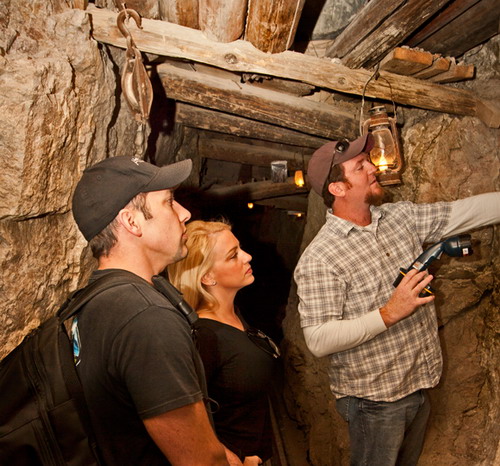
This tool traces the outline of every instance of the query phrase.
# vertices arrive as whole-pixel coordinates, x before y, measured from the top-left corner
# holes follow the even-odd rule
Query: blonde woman
[[[220,405],[213,415],[216,433],[225,447],[235,453],[245,465],[260,464],[270,458],[272,451],[272,436],[267,397],[276,359],[279,355],[278,347],[265,334],[248,326],[234,305],[235,294],[242,288],[254,282],[253,272],[250,264],[251,256],[243,250],[226,222],[194,221],[187,225],[187,239],[188,255],[184,260],[168,267],[170,281],[183,293],[186,300],[197,312],[200,318],[197,323],[197,339],[206,374],[209,396]]]

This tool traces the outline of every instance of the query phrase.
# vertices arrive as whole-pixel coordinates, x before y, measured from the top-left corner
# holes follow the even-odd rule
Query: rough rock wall
[[[117,96],[117,66],[110,58],[110,54],[90,38],[90,25],[87,15],[81,10],[73,9],[64,0],[11,0],[0,2],[0,113],[2,117],[0,128],[0,149],[2,164],[0,172],[0,326],[0,358],[17,345],[24,335],[53,313],[57,305],[86,278],[93,263],[86,248],[86,242],[77,230],[70,211],[72,191],[84,168],[107,156],[126,151],[134,136],[127,138],[127,126],[130,119]]]
[[[499,307],[500,301],[499,269],[500,265],[500,226],[476,230],[472,237],[477,243],[473,257],[456,259],[442,258],[435,270],[434,286],[437,290],[437,307],[444,360],[444,371],[440,384],[430,392],[433,408],[424,451],[419,465],[462,466],[500,464],[499,440],[500,436],[500,392],[498,359],[500,355],[498,340],[500,325]],[[500,191],[500,131],[488,128],[477,119],[456,117],[417,110],[405,110],[403,136],[406,165],[402,187],[388,189],[394,201],[405,199],[417,202],[449,201],[489,191]],[[289,413],[302,427],[307,439],[309,461],[313,466],[348,465],[348,439],[346,425],[336,412],[333,396],[329,393],[326,371],[326,358],[316,359],[307,351],[299,325],[296,290],[293,284],[284,325],[285,339],[283,343],[286,363],[286,402]],[[499,98],[499,38],[471,52],[467,60],[476,64],[478,69],[477,79],[464,85],[487,98]],[[311,192],[306,229],[302,249],[309,243],[323,223],[325,210],[321,198]]]

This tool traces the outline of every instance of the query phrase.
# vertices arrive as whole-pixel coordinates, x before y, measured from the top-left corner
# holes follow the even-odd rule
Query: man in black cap
[[[383,191],[376,178],[376,169],[368,157],[373,144],[371,135],[365,135],[353,141],[333,141],[321,147],[313,154],[308,167],[308,177],[313,190],[322,196],[327,207],[326,222],[300,258],[294,276],[298,287],[300,319],[308,349],[317,357],[328,356],[330,387],[335,396],[338,413],[348,422],[352,465],[390,466],[396,464],[408,466],[416,465],[422,449],[425,430],[430,408],[426,390],[439,382],[442,369],[442,362],[433,296],[420,297],[420,293],[432,280],[433,276],[411,269],[395,289],[393,283],[401,267],[409,266],[422,252],[422,244],[438,241],[447,236],[500,221],[500,193],[483,194],[459,201],[422,204],[403,202],[381,205]]]
[[[110,288],[93,298],[84,308],[73,325],[75,356],[98,445],[106,465],[162,465],[166,464],[227,465],[224,449],[212,430],[203,400],[203,373],[199,371],[199,357],[193,344],[188,323],[151,284],[152,277],[164,270],[166,266],[185,257],[187,253],[185,224],[191,214],[174,200],[174,188],[188,177],[192,166],[190,159],[160,168],[132,157],[112,157],[86,169],[76,188],[73,199],[73,214],[80,230],[88,241],[99,267],[90,278],[92,282],[118,269],[130,275],[130,282]]]

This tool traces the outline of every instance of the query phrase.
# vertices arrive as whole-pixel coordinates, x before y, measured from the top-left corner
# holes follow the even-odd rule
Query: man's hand
[[[418,296],[422,291],[433,279],[433,275],[428,275],[426,271],[419,272],[415,269],[411,269],[401,281],[391,296],[387,304],[380,309],[381,316],[386,326],[389,327],[412,314],[418,307],[434,300],[435,296],[430,296],[422,298]]]

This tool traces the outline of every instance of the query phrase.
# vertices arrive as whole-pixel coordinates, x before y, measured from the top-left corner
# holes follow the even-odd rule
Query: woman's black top
[[[195,325],[197,329],[197,340],[207,379],[209,397],[217,402],[219,406],[213,416],[216,433],[223,444],[240,457],[258,455],[263,461],[272,456],[272,434],[268,401],[268,394],[275,365],[275,360],[266,349],[266,342],[257,342],[245,332],[234,327],[211,319],[200,318]]]

